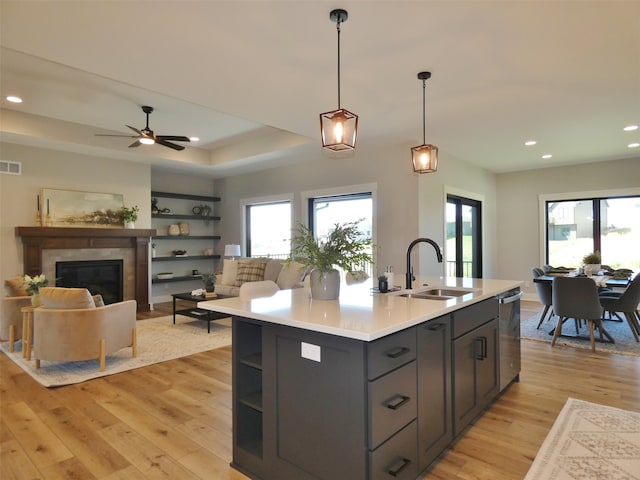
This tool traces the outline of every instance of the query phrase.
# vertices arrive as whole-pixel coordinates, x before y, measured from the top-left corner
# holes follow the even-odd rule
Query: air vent
[[[0,161],[0,173],[5,174],[21,175],[22,170],[22,166],[21,162]]]

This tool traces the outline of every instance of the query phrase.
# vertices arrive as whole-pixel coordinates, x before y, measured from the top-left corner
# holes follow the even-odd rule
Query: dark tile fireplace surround
[[[45,227],[16,227],[16,235],[22,238],[24,270],[26,274],[35,275],[42,273],[51,266],[42,265],[47,251],[52,250],[63,250],[110,249],[123,249],[133,265],[132,272],[132,296],[137,302],[138,311],[149,311],[149,270],[148,245],[151,237],[156,233],[154,229],[123,229],[89,228]]]

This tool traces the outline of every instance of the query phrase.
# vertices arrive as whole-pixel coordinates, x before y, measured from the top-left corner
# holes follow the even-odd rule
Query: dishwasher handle
[[[502,297],[498,297],[498,302],[501,304],[507,304],[515,302],[521,299],[522,295],[523,297],[523,293],[524,292],[520,291],[518,293],[511,295]]]

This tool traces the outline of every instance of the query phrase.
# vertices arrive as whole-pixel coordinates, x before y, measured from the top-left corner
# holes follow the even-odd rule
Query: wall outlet
[[[322,361],[321,360],[321,346],[317,345],[301,342],[301,357],[318,362]]]

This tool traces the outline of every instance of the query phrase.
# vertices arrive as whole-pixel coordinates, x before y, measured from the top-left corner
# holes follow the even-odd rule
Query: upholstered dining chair
[[[595,338],[594,329],[598,328],[601,341],[605,335],[611,343],[615,343],[614,339],[605,329],[602,323],[602,315],[604,310],[601,304],[596,283],[588,277],[554,277],[552,284],[552,301],[555,314],[559,317],[552,341],[553,347],[557,339],[562,333],[563,322],[570,318],[587,321],[588,325],[592,351],[595,352]]]
[[[546,315],[550,310],[549,320],[554,316],[554,312],[552,308],[552,287],[551,283],[534,282],[534,283],[540,302],[545,306],[536,329],[539,329],[545,319]],[[544,270],[537,267],[532,267],[532,274],[534,279],[544,275]]]
[[[620,294],[613,292],[605,292],[600,294],[600,302],[604,310],[611,313],[619,312],[623,313],[630,327],[636,341],[640,341],[640,316],[638,309],[640,302],[640,272],[629,284],[624,292]]]

